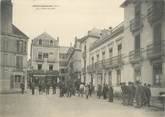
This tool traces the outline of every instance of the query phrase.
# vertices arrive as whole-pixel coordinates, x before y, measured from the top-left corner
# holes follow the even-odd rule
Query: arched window
[[[40,38],[39,43],[39,45],[42,45],[42,40]]]
[[[50,40],[50,45],[53,45],[53,40]]]

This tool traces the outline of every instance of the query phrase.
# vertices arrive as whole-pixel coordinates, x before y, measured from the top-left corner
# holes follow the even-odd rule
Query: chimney
[[[12,13],[12,4],[11,0],[2,0],[1,3],[1,32],[6,33],[12,33],[12,16],[13,18]]]

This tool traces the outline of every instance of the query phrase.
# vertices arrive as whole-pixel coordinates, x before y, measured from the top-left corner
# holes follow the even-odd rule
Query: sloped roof
[[[56,39],[51,36],[46,32],[43,33],[33,39],[43,39],[56,40]]]
[[[12,31],[14,35],[17,35],[23,37],[25,39],[29,39],[29,37],[21,31],[14,25],[12,23]]]

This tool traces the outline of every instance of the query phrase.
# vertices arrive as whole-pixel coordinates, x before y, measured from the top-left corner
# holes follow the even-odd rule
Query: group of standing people
[[[122,104],[124,105],[128,105],[132,106],[134,105],[134,101],[136,101],[136,107],[139,108],[146,105],[149,106],[150,106],[150,101],[151,95],[150,84],[147,85],[147,84],[142,85],[140,82],[136,82],[136,84],[132,83],[133,82],[129,82],[127,86],[126,83],[122,82],[124,83],[121,83],[122,97]]]
[[[55,81],[51,83],[47,81],[48,82],[41,81],[37,84],[34,82],[30,82],[30,88],[33,96],[34,94],[35,96],[35,91],[37,88],[40,95],[44,93],[46,93],[46,95],[49,95],[50,94],[50,90],[52,87],[53,93],[54,94],[56,94],[56,90],[57,84]]]
[[[97,88],[97,95],[99,99],[100,99],[102,95],[104,100],[108,98],[109,103],[110,102],[113,102],[113,98],[114,96],[113,91],[113,87],[110,85],[104,84],[103,87],[99,84]]]
[[[77,92],[78,96],[84,97],[82,96],[86,95],[84,96],[88,99],[89,96],[92,96],[92,93],[96,90],[97,95],[99,99],[103,96],[103,99],[108,99],[109,102],[113,102],[114,94],[113,86],[105,84],[103,86],[99,84],[95,90],[92,84],[92,83],[87,84],[81,83],[75,84],[71,81],[66,81],[68,82],[60,81],[57,85],[57,82],[51,82],[53,83],[47,82],[42,82],[42,81],[37,85],[38,87],[39,94],[47,93],[45,94],[49,96],[50,88],[52,88],[52,93],[55,94],[56,94],[56,89],[58,85],[60,91],[59,96],[62,97],[64,96],[69,97],[76,94]],[[132,82],[128,82],[128,84],[124,83],[126,82],[120,83],[121,88],[121,92],[122,104],[124,105],[128,105],[133,106],[134,104],[134,102],[136,102],[136,106],[137,108],[141,108],[143,106],[150,106],[150,101],[151,95],[150,84],[146,84],[146,82],[143,86],[142,83],[137,81],[135,84]],[[33,95],[35,94],[36,84],[33,82],[30,83],[30,88],[32,92],[32,96]],[[24,82],[20,84],[21,92],[23,94],[24,94],[25,88]]]

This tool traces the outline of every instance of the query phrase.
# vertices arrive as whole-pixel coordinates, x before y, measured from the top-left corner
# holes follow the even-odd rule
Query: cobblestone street
[[[69,98],[65,97],[60,99],[58,94],[54,95],[39,95],[38,93],[34,96],[29,93],[28,93],[24,95],[18,94],[10,94],[0,95],[0,101],[1,99],[0,105],[4,105],[0,107],[0,117],[111,117],[109,116],[118,117],[164,117],[165,113],[161,111],[155,111],[154,109],[145,107],[141,109],[133,108],[135,107],[125,106],[121,105],[119,101],[114,101],[114,103],[110,103],[102,99],[98,99],[94,97],[88,99],[88,100],[84,98],[76,96]]]

